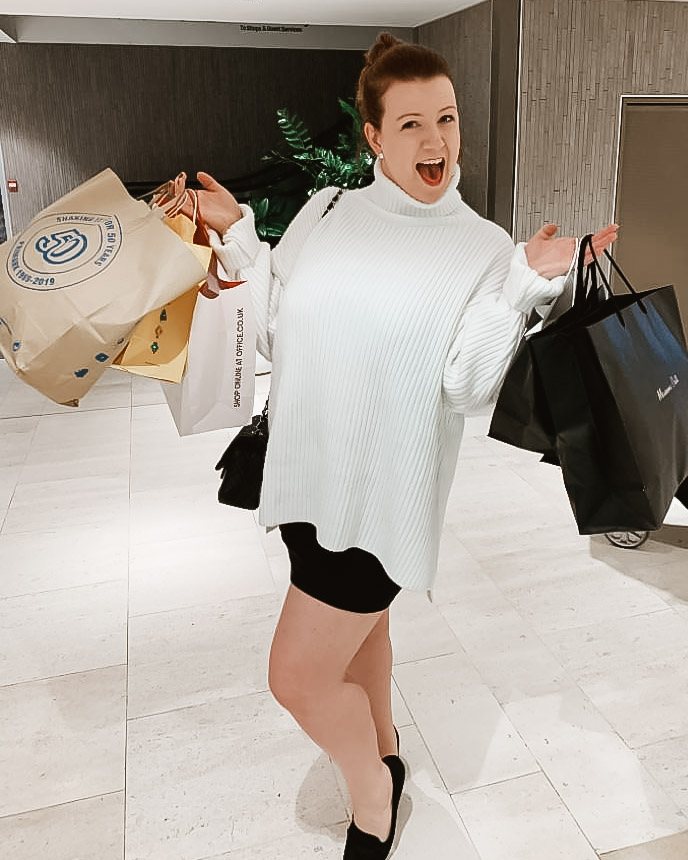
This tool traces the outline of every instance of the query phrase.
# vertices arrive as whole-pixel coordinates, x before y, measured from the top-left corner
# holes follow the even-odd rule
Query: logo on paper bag
[[[108,267],[120,250],[122,242],[121,226],[116,216],[75,213],[50,214],[39,219],[14,243],[7,261],[7,270],[10,277],[19,286],[40,291],[63,289],[91,279]]]
[[[36,243],[35,248],[42,256],[45,262],[54,265],[60,265],[74,260],[85,252],[88,246],[88,238],[77,229],[60,231],[53,233],[48,237],[43,235]]]

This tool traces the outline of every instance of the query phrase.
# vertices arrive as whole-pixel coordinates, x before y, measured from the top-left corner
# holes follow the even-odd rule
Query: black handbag
[[[242,428],[226,449],[215,468],[221,471],[218,501],[223,504],[255,511],[259,506],[268,440],[268,419],[269,397],[260,415],[253,416],[251,424]],[[338,190],[322,214],[321,220],[332,210],[344,192],[344,188]]]
[[[253,416],[252,423],[242,428],[229,445],[214,468],[221,471],[221,481],[218,493],[218,502],[249,510],[256,510],[259,505],[264,465],[268,439],[268,398],[261,414]]]

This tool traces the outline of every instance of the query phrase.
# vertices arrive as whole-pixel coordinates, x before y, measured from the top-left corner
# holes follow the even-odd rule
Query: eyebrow
[[[397,118],[397,121],[399,121],[405,117],[414,116],[423,116],[423,114],[417,113],[407,113]],[[450,105],[442,109],[437,113],[441,113],[449,109],[458,110],[456,105]]]

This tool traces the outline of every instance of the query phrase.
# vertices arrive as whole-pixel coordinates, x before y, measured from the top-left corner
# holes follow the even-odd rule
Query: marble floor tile
[[[456,792],[538,771],[537,763],[522,741],[514,727],[470,662],[462,652],[396,666],[394,672],[395,680],[450,793]]]
[[[4,418],[0,417],[0,437],[2,441],[0,448],[0,469],[9,469],[23,466],[33,441],[34,436],[39,420],[39,416],[14,418]]]
[[[394,723],[397,728],[413,725],[413,718],[392,674],[391,694],[392,702],[392,711]]]
[[[666,609],[667,605],[660,597],[635,581],[618,573],[599,562],[571,553],[564,557],[550,551],[509,553],[497,559],[481,560],[483,568],[491,577],[528,624],[540,634],[582,626],[586,624],[613,621],[617,619]]]
[[[142,615],[209,604],[215,604],[229,600],[276,593],[269,566],[255,529],[250,526],[246,529],[229,532],[212,531],[205,535],[136,544],[131,549],[130,572],[130,616]],[[184,534],[184,529],[180,528],[177,533]]]
[[[646,582],[645,573],[650,577],[661,575],[661,571],[656,568],[683,560],[683,564],[688,564],[688,554],[685,550],[665,544],[650,537],[646,542],[636,549],[624,549],[614,546],[602,535],[595,535],[590,538],[590,556],[622,573],[633,577],[642,582]]]
[[[132,617],[129,626],[129,661],[128,716],[133,718],[220,699],[268,691],[267,673],[270,645],[282,603],[276,595],[263,596]]]
[[[467,593],[471,593],[477,588],[485,587],[492,589],[496,588],[492,582],[484,573],[478,561],[468,551],[455,534],[449,527],[445,527],[442,532],[436,579],[433,585],[433,603],[438,606],[448,603],[465,601]]]
[[[581,691],[567,689],[561,692],[522,700],[503,705],[507,715],[597,853],[678,833],[688,827],[688,820]]]
[[[22,465],[16,465],[14,466],[0,467],[0,512],[4,513],[7,509],[11,501],[22,470]]]
[[[457,469],[454,483],[448,499],[446,522],[450,524],[472,524],[476,526],[499,523],[503,519],[517,517],[526,528],[549,522],[553,509],[552,502],[508,468],[497,465],[489,469],[481,459],[471,463],[460,463]]]
[[[224,438],[209,445],[208,440],[199,440],[194,437],[187,437],[167,443],[147,444],[134,443],[131,460],[131,481],[132,493],[178,488],[187,489],[193,487],[204,488],[217,505],[217,493],[220,483],[220,473],[214,469],[228,442]]]
[[[132,398],[132,407],[166,404],[165,396],[159,381],[155,379],[131,374]]]
[[[28,484],[52,482],[56,481],[108,477],[122,478],[129,482],[130,466],[130,456],[126,453],[118,456],[98,455],[91,455],[82,457],[76,460],[61,460],[57,459],[49,463],[27,462],[22,471],[18,486],[24,486]]]
[[[636,750],[637,757],[682,811],[688,816],[688,735],[678,737],[641,747]]]
[[[270,693],[258,693],[129,721],[127,771],[127,857],[131,860],[176,860],[210,857],[274,841],[300,830],[325,832],[345,820],[345,811],[332,766],[325,754],[304,734],[290,715],[277,704]]]
[[[0,558],[2,562],[2,574],[0,578],[0,599],[115,580],[127,581],[129,550],[128,546],[129,524],[127,517],[82,527],[78,525],[43,531],[0,534]]]
[[[663,611],[596,625],[591,625],[545,637],[548,646],[574,677],[585,693],[631,748],[688,734],[688,712],[684,705],[688,694],[688,620],[669,609]]]
[[[683,860],[688,854],[688,830],[682,833],[643,844],[630,847],[600,855],[601,860]]]
[[[128,409],[110,409],[88,412],[78,415],[45,415],[41,417],[20,478],[22,484],[95,476],[114,476],[129,477],[130,455],[130,413]]]
[[[127,663],[127,583],[122,580],[9,598],[0,600],[0,686],[20,683]]]
[[[460,649],[459,643],[437,608],[428,601],[425,593],[402,590],[394,600],[390,608],[390,637],[392,644],[395,664],[405,663],[439,655],[452,653]]]
[[[495,697],[501,704],[556,691],[568,686],[575,686],[575,681],[507,599],[493,585],[493,591],[485,591],[468,597],[463,601],[441,606],[440,611],[468,656]]]
[[[453,795],[452,799],[482,860],[597,860],[598,856],[584,836],[559,796],[542,773],[537,773]]]
[[[0,419],[25,417],[41,415],[48,399],[18,378],[13,376],[4,394],[0,396]],[[6,373],[11,373],[4,363],[0,363]]]
[[[290,582],[291,565],[288,557],[281,554],[275,554],[267,557],[276,593],[283,597],[285,596]]]
[[[481,860],[449,795],[444,781],[439,772],[431,754],[415,725],[400,729],[401,756],[405,763],[407,777],[399,809],[399,819],[394,860],[417,860],[424,857],[431,857],[435,860]]]
[[[267,860],[312,860],[315,856],[319,860],[341,860],[348,823],[343,822],[331,826],[322,832],[315,830],[302,830],[269,842],[227,852],[211,858],[203,858],[203,860]]]
[[[102,669],[0,688],[0,816],[6,816],[123,790],[124,776],[126,666]]]
[[[129,507],[129,476],[109,476],[75,478],[18,485],[6,516],[2,530],[2,534],[42,531],[79,524],[83,527],[118,519],[127,515]]]
[[[471,514],[472,520],[464,515],[448,525],[467,549],[482,565],[491,560],[499,561],[504,557],[513,553],[535,553],[543,547],[554,548],[557,558],[564,559],[587,550],[589,539],[578,535],[576,528],[570,523],[551,525],[546,521],[550,508],[541,508],[540,510],[493,516],[488,510],[481,514],[477,510]]]
[[[669,606],[675,609],[688,607],[688,550],[669,546],[671,556],[658,563],[645,566],[639,565],[630,569],[628,564],[621,565],[613,564],[614,568],[648,588],[650,592],[655,594]],[[633,555],[637,551],[628,551],[627,556]],[[658,546],[665,546],[661,544],[654,544]]]
[[[131,546],[158,541],[173,541],[181,537],[218,537],[234,531],[256,532],[251,512],[217,503],[217,490],[208,486],[178,486],[131,493],[130,503],[131,515]]]
[[[82,456],[110,454],[116,456],[129,453],[130,449],[131,410],[128,408],[114,408],[87,410],[82,412],[50,413],[43,414],[39,420],[29,457],[36,462],[50,463],[51,453],[56,458],[67,460],[79,460]]]
[[[0,843],[6,860],[74,860],[122,860],[124,833],[124,792],[117,792],[0,818]]]

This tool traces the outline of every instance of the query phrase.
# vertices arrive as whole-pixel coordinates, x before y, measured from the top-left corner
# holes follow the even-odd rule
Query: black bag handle
[[[609,282],[600,264],[592,243],[593,234],[587,234],[581,241],[577,266],[577,272],[576,291],[574,303],[580,305],[586,300],[589,271],[592,275],[593,290],[597,293],[597,273],[601,277],[607,296],[614,306],[615,313],[621,324],[626,327],[620,312],[616,297],[612,290]],[[647,314],[647,309],[639,294],[633,287],[609,252],[605,249],[605,255],[622,279],[632,295],[636,297],[637,302],[643,313]],[[589,248],[594,261],[587,267],[583,266],[586,249]],[[587,268],[584,282],[583,278],[583,268]]]

